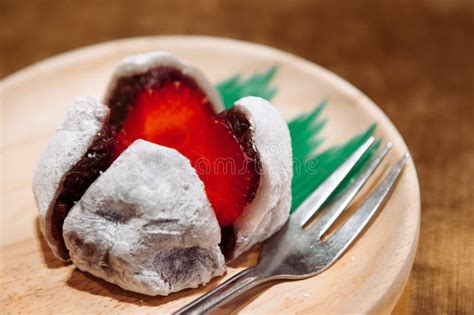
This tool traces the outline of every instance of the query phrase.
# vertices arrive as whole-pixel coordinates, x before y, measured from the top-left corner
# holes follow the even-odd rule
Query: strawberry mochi
[[[222,251],[229,261],[276,232],[288,218],[291,198],[292,158],[289,132],[283,117],[269,102],[257,97],[244,97],[232,109],[224,111],[216,92],[202,74],[195,68],[183,63],[168,53],[158,52],[129,57],[119,65],[108,88],[104,105],[90,98],[77,98],[67,113],[64,121],[40,158],[34,178],[33,187],[40,214],[40,224],[45,237],[56,256],[64,260],[71,259],[77,267],[129,290],[151,295],[163,295],[205,283],[225,270]],[[182,270],[191,270],[190,274],[182,275]]]

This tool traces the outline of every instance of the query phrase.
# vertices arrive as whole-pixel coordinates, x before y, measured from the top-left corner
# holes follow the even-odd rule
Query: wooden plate
[[[255,262],[257,254],[256,250],[230,267],[226,277],[215,280],[203,288],[185,291],[166,297],[149,297],[131,293],[62,264],[54,258],[38,231],[37,212],[31,190],[32,175],[38,155],[54,132],[74,95],[89,95],[101,98],[112,71],[119,61],[126,55],[156,50],[168,50],[203,70],[213,83],[236,73],[249,74],[276,64],[281,65],[274,81],[280,89],[273,103],[289,118],[311,108],[325,97],[330,101],[323,114],[330,120],[324,130],[325,143],[332,145],[339,143],[360,132],[374,122],[378,124],[377,135],[394,144],[391,156],[391,162],[400,157],[407,148],[401,136],[391,122],[375,104],[357,89],[331,72],[295,56],[267,47],[233,40],[203,37],[172,36],[129,39],[101,44],[63,54],[33,65],[6,78],[1,84],[2,128],[1,161],[2,168],[1,259],[2,308],[7,312],[50,313],[64,312],[87,313],[95,312],[158,313],[169,313],[221,282],[242,268]],[[333,267],[319,276],[301,281],[277,283],[258,288],[220,311],[259,314],[291,313],[300,312],[305,313],[390,312],[396,303],[408,278],[415,257],[420,223],[420,192],[414,164],[410,161],[393,195],[365,233]]]

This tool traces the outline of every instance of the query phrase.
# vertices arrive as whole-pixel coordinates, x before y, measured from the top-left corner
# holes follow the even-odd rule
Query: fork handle
[[[202,296],[173,313],[174,315],[187,314],[206,314],[218,307],[226,303],[250,289],[266,281],[266,278],[261,273],[257,272],[254,268],[250,267],[238,273],[231,278]]]

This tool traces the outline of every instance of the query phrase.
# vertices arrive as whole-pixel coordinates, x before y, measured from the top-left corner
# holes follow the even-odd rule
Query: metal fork
[[[400,159],[377,187],[347,221],[331,235],[324,239],[325,234],[347,207],[380,164],[391,148],[391,143],[387,144],[372,160],[361,173],[338,198],[322,211],[314,224],[307,226],[315,214],[325,203],[334,191],[374,143],[372,136],[360,147],[324,182],[304,201],[281,229],[264,243],[258,263],[240,272],[222,284],[175,312],[174,314],[204,314],[226,303],[250,289],[260,284],[273,280],[295,280],[308,278],[319,274],[335,263],[349,247],[381,206],[394,185],[409,157],[408,152]]]

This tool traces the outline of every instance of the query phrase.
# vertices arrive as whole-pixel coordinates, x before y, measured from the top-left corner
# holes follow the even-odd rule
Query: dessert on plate
[[[287,125],[280,113],[266,100],[250,96],[239,99],[231,109],[224,110],[217,93],[200,71],[164,51],[127,57],[117,68],[109,85],[103,103],[88,97],[78,97],[68,110],[63,122],[41,156],[34,176],[33,187],[40,215],[40,225],[46,240],[56,256],[65,261],[72,261],[78,268],[129,290],[150,295],[164,295],[187,288],[196,287],[225,272],[225,262],[234,259],[281,228],[288,218],[291,198],[292,160],[290,137]]]

